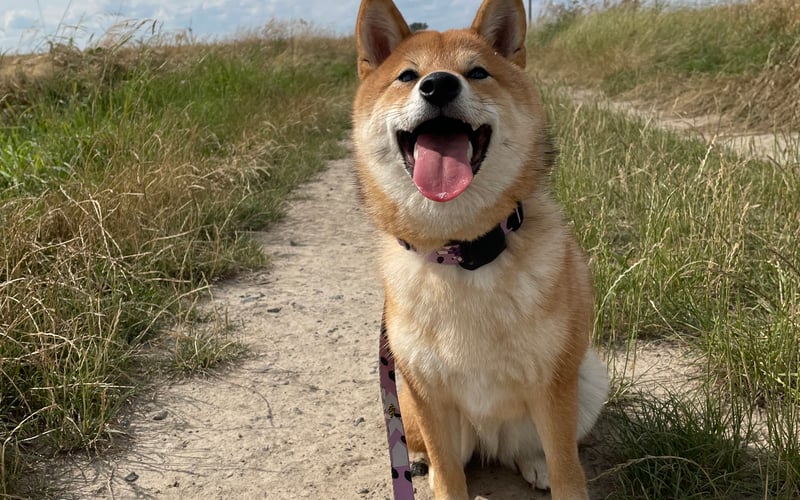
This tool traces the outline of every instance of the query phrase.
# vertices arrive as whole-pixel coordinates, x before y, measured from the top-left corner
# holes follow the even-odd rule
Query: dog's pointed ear
[[[482,36],[493,48],[496,52],[520,67],[524,68],[526,63],[525,39],[527,26],[525,10],[522,0],[484,0],[477,13],[472,25],[472,29]]]
[[[356,24],[356,34],[358,53],[358,70],[359,76],[362,80],[382,63],[402,40],[411,35],[411,31],[403,17],[392,0],[362,0]]]

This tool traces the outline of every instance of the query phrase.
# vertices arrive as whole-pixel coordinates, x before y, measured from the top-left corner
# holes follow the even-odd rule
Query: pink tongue
[[[468,156],[469,137],[465,134],[444,135],[422,134],[417,137],[417,149],[418,155],[414,164],[413,181],[420,192],[426,197],[434,201],[443,202],[452,200],[462,193],[469,185],[474,177]]]

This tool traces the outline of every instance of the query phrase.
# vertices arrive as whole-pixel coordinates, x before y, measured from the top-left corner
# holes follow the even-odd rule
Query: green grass
[[[591,258],[598,292],[597,341],[611,349],[634,349],[637,342],[666,338],[692,349],[707,365],[698,367],[702,374],[700,387],[685,394],[673,393],[658,401],[654,396],[618,397],[610,412],[618,416],[616,440],[611,446],[619,464],[614,473],[619,498],[735,498],[753,494],[774,498],[796,498],[800,493],[800,436],[798,430],[800,347],[800,250],[795,242],[800,241],[800,170],[743,158],[701,141],[656,128],[652,123],[590,105],[576,107],[566,96],[551,90],[544,97],[561,154],[555,186]],[[626,374],[620,369],[617,382],[636,392],[635,385],[620,379]]]
[[[653,121],[615,113],[596,105],[575,106],[567,95],[551,89],[544,96],[561,152],[561,168],[555,179],[557,189],[592,260],[598,291],[597,341],[611,350],[633,352],[640,343],[664,340],[690,350],[700,380],[669,381],[666,395],[644,393],[630,376],[625,361],[615,366],[616,389],[609,410],[612,430],[608,440],[616,464],[605,473],[615,481],[614,498],[800,498],[800,252],[796,244],[800,235],[800,155],[797,151],[782,163],[749,159],[699,139],[660,129]],[[532,71],[551,86],[564,85],[601,89],[611,96],[638,100],[691,115],[720,114],[727,128],[795,133],[800,127],[799,89],[800,25],[796,2],[765,0],[698,8],[625,2],[603,8],[587,3],[555,10],[538,21],[528,40]]]
[[[210,283],[268,261],[247,237],[248,230],[263,229],[281,216],[281,204],[291,189],[321,169],[325,160],[345,153],[339,143],[349,126],[349,108],[354,85],[352,41],[305,34],[291,36],[271,24],[268,37],[254,35],[216,45],[140,43],[83,51],[57,45],[44,60],[46,76],[22,77],[22,84],[4,86],[0,103],[0,303],[0,495],[26,495],[22,478],[32,457],[101,444],[115,432],[114,419],[123,402],[143,381],[136,375],[150,369],[152,346],[166,346],[170,357],[155,356],[177,373],[203,370],[243,353],[224,320],[197,312],[196,304]]]
[[[720,499],[739,498],[760,493],[759,484],[753,480],[756,467],[753,453],[747,448],[753,444],[752,431],[738,407],[723,407],[721,400],[708,393],[692,395],[674,393],[659,399],[643,394],[638,395],[615,414],[615,424],[608,437],[608,444],[621,462],[610,470],[615,475],[616,485],[612,498],[671,498]]]

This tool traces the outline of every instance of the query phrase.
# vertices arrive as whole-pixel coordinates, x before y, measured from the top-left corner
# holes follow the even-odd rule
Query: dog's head
[[[543,113],[535,90],[523,70],[526,62],[524,41],[526,29],[525,14],[521,0],[484,0],[470,29],[443,32],[425,31],[412,33],[392,0],[362,0],[357,22],[358,70],[361,82],[354,105],[354,137],[362,198],[381,227],[396,236],[421,243],[453,239],[471,240],[489,229],[510,213],[518,202],[530,196],[548,166],[550,149],[546,138]]]

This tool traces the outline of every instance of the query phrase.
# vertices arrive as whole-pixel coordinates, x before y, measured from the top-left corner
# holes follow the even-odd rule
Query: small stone
[[[244,295],[240,296],[241,302],[242,303],[248,303],[257,301],[266,296],[265,295],[265,294],[261,292],[257,293],[259,294],[253,295]]]
[[[269,313],[276,313],[280,312],[282,308],[280,307],[271,307],[273,308],[268,308],[267,311]]]
[[[158,421],[165,420],[168,415],[168,411],[166,410],[161,410],[161,411],[155,414],[152,418],[153,420]]]
[[[140,477],[135,472],[131,472],[126,476],[125,475],[124,480],[127,482],[135,482]]]
[[[364,417],[359,417],[359,418],[355,420],[354,425],[357,426],[365,422],[366,421]]]

